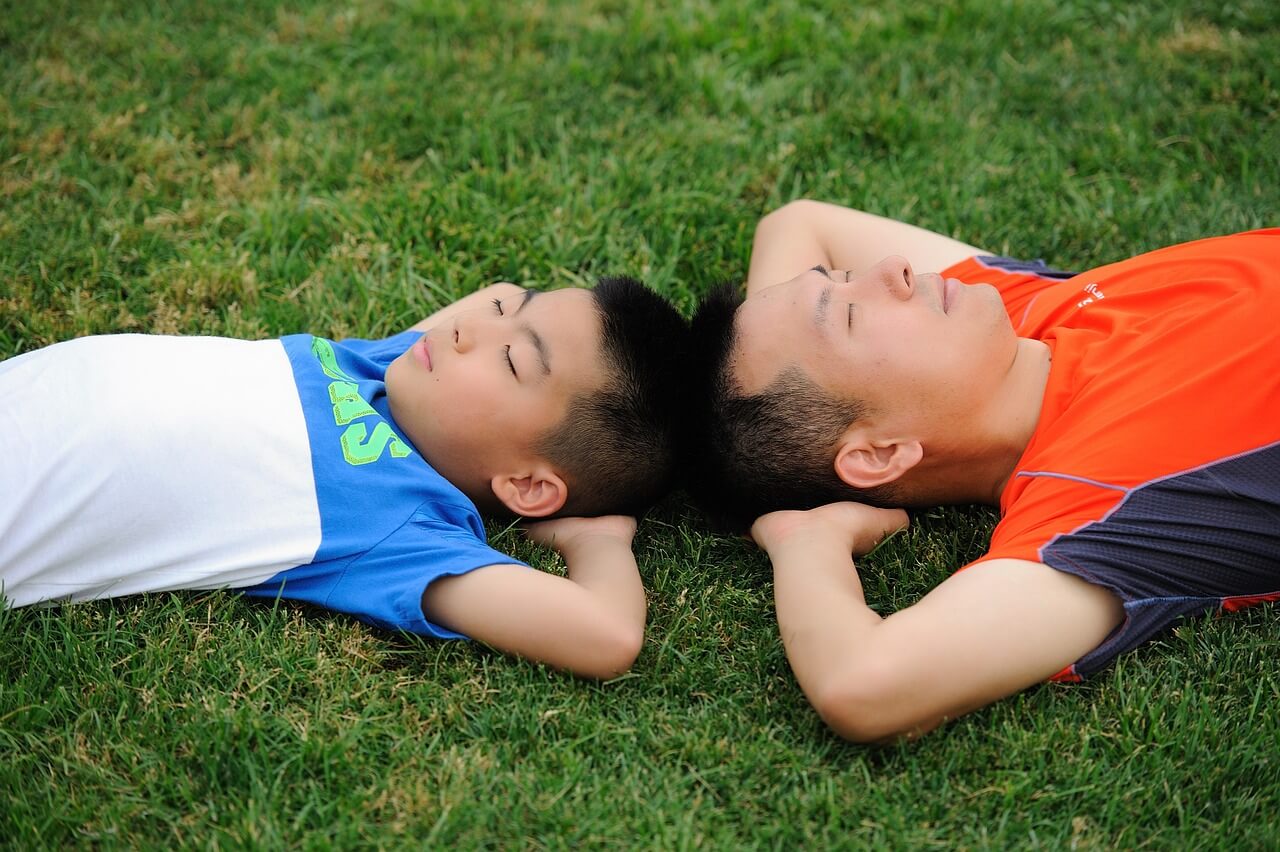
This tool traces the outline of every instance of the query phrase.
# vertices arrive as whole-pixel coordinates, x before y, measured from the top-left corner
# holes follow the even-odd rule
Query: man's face
[[[861,275],[816,269],[760,292],[745,301],[736,314],[736,338],[732,368],[742,390],[750,395],[762,391],[784,370],[794,365],[835,400],[860,400],[869,409],[871,419],[884,428],[914,433],[915,438],[945,438],[948,428],[965,423],[978,401],[989,397],[1007,373],[1017,353],[1017,341],[997,290],[988,285],[967,285],[932,274],[915,275],[904,258],[891,257]]]
[[[425,333],[422,338],[390,365],[386,374],[387,397],[396,422],[435,470],[473,496],[486,490],[491,476],[513,472],[537,457],[538,442],[564,419],[572,398],[601,388],[606,380],[600,353],[601,325],[593,297],[586,289],[566,289],[542,293],[530,290],[460,314]]]

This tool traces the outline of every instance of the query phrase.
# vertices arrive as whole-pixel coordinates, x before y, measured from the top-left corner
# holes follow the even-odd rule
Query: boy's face
[[[815,269],[747,298],[737,312],[733,375],[746,394],[762,392],[785,368],[795,365],[832,399],[861,401],[884,425],[919,432],[915,437],[950,438],[979,401],[991,397],[1017,353],[1017,340],[997,290],[987,285],[967,285],[932,274],[915,275],[905,260],[894,256],[861,274]]]
[[[536,451],[540,440],[563,420],[573,398],[604,386],[606,375],[600,355],[601,324],[592,294],[584,289],[565,289],[547,292],[526,291],[459,314],[434,327],[387,368],[386,383],[389,405],[397,424],[436,470],[474,499],[487,496],[492,476],[514,474],[541,460]]]

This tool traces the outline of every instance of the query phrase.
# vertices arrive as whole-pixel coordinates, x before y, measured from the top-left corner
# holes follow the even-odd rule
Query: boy
[[[7,444],[0,465],[0,596],[13,606],[176,589],[235,588],[255,597],[293,599],[341,611],[381,627],[448,638],[471,637],[503,650],[590,677],[607,678],[629,669],[642,643],[646,604],[631,545],[635,513],[663,491],[670,475],[676,367],[685,349],[688,327],[672,306],[636,281],[615,277],[594,288],[540,292],[502,283],[467,296],[405,332],[385,340],[333,342],[303,334],[263,341],[132,335],[92,337],[61,343],[0,363],[0,432]],[[568,565],[567,579],[535,571],[488,547],[478,509],[546,520],[531,527],[530,538],[558,549]]]
[[[705,465],[698,478],[712,508],[745,525],[773,562],[777,616],[789,659],[805,695],[835,731],[857,741],[915,734],[1045,679],[1080,680],[1184,615],[1280,599],[1280,352],[1273,318],[1280,314],[1280,230],[1258,231],[1175,246],[1075,275],[985,254],[975,247],[898,222],[826,204],[797,201],[763,219],[756,232],[745,303],[726,293],[705,301],[693,325],[706,368]],[[867,606],[852,560],[908,520],[903,511],[868,506],[915,506],[991,502],[1003,510],[988,552],[913,605],[884,619]]]

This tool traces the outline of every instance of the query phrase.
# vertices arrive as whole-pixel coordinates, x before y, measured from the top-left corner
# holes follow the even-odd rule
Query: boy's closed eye
[[[517,381],[519,380],[519,375],[511,355],[511,345],[504,345],[503,350],[504,358],[508,368]],[[502,304],[501,298],[493,298],[491,302],[499,316],[506,316]]]

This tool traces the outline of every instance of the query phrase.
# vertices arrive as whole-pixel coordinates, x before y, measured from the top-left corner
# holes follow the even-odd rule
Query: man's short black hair
[[[569,496],[559,515],[639,514],[669,490],[674,480],[677,430],[683,373],[688,356],[689,324],[671,303],[633,278],[604,276],[592,291],[601,324],[601,356],[607,379],[603,388],[574,397],[565,418],[542,439],[540,451],[566,478]]]
[[[892,487],[859,490],[846,485],[833,470],[838,440],[848,427],[868,413],[860,401],[833,399],[794,366],[785,367],[777,378],[759,393],[745,394],[732,373],[736,336],[735,316],[743,300],[735,286],[726,283],[702,299],[692,323],[693,368],[690,379],[691,425],[685,450],[686,489],[717,525],[735,531],[747,530],[758,516],[781,509],[807,509],[844,499],[884,506],[896,503]]]

